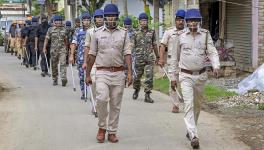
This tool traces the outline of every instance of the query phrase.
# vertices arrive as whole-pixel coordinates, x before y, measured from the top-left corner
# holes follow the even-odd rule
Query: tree
[[[82,0],[82,6],[86,9],[81,11],[89,11],[91,15],[92,13],[93,15],[93,12],[97,9],[101,8],[103,4],[104,4],[106,0],[92,0],[86,1],[88,0]],[[90,4],[87,4],[88,3]]]

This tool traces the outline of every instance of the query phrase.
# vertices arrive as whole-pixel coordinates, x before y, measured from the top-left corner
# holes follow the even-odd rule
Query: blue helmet
[[[89,13],[90,12],[84,12],[84,14],[83,12],[81,16],[82,20],[85,19],[90,19],[91,17]]]
[[[71,21],[66,21],[65,25],[67,26],[71,26]]]
[[[143,19],[147,19],[148,21],[148,15],[145,13],[141,13],[138,18],[139,20]]]
[[[57,15],[56,14],[53,18],[53,21],[62,21],[62,20],[61,16]]]
[[[128,17],[127,16],[124,20],[124,25],[132,25],[132,20]]]
[[[199,9],[190,9],[188,10],[187,11],[185,16],[185,20],[192,19],[202,19],[202,17],[200,13]]]
[[[185,10],[179,9],[177,12],[176,10],[175,17],[178,17],[185,18],[185,12],[186,14]]]
[[[26,25],[31,25],[32,22],[29,20],[27,20],[25,21]]]
[[[119,15],[119,11],[117,6],[114,4],[109,4],[105,6],[104,9],[104,15]]]
[[[38,17],[33,17],[32,20],[32,22],[38,22]]]
[[[104,11],[102,9],[98,9],[96,10],[95,11],[93,17],[96,18],[94,17],[100,16],[104,16]]]

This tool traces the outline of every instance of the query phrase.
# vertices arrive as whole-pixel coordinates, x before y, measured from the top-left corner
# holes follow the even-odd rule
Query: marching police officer
[[[154,101],[150,96],[151,91],[153,87],[153,69],[155,60],[155,55],[156,56],[156,61],[158,61],[159,57],[156,41],[155,31],[151,29],[148,28],[148,17],[146,13],[141,13],[139,16],[140,30],[136,31],[132,40],[132,50],[136,52],[131,52],[136,54],[135,55],[135,70],[137,75],[136,76],[133,81],[133,87],[135,90],[133,96],[134,100],[138,98],[138,94],[140,90],[141,84],[141,78],[144,72],[144,70],[146,71],[145,88],[145,99],[144,101],[148,103],[154,103]]]
[[[66,73],[67,70],[66,65],[66,52],[67,54],[66,47],[68,42],[67,39],[67,33],[65,27],[62,26],[62,20],[61,16],[57,15],[53,17],[54,25],[54,26],[48,29],[46,36],[44,45],[43,52],[47,54],[48,45],[48,41],[52,41],[51,44],[50,52],[51,58],[52,76],[53,80],[53,84],[55,87],[58,83],[58,64],[60,64],[60,75],[62,83],[62,86],[66,86],[67,82],[67,78]]]
[[[214,76],[218,76],[218,72],[220,67],[219,58],[216,48],[214,46],[210,33],[206,30],[200,27],[202,17],[198,9],[189,9],[186,13],[185,19],[187,24],[188,29],[178,32],[177,45],[177,50],[172,53],[172,58],[170,62],[172,74],[176,74],[176,68],[179,67],[179,80],[180,84],[185,105],[185,112],[184,119],[187,129],[187,133],[186,137],[190,139],[192,148],[199,148],[199,139],[197,129],[197,124],[199,116],[200,110],[200,102],[203,97],[204,86],[207,79],[207,73],[205,67],[205,59],[207,55],[212,63]],[[174,91],[177,86],[177,80],[171,76],[172,80],[171,83],[171,87]]]
[[[23,63],[28,69],[29,65],[33,62],[30,61],[30,51],[28,43],[27,38],[26,38],[28,34],[30,25],[31,25],[31,21],[29,20],[27,20],[25,21],[26,25],[24,28],[22,28],[21,32],[23,44]]]
[[[159,66],[160,64],[163,68],[164,67],[165,61],[165,53],[166,47],[168,51],[167,60],[168,64],[170,64],[171,55],[172,51],[175,51],[175,44],[176,32],[184,29],[184,25],[185,19],[184,21],[185,15],[185,10],[177,10],[175,14],[175,24],[176,26],[168,28],[165,32],[161,41],[160,49],[160,53]],[[175,104],[174,105],[172,111],[174,113],[179,113],[179,103],[180,105],[179,98],[176,92],[174,91],[169,87],[170,98],[174,101]],[[177,80],[178,82],[178,75],[174,75]],[[168,67],[170,67],[169,65]]]
[[[32,24],[29,28],[28,35],[26,37],[27,42],[29,51],[30,51],[29,56],[30,56],[30,60],[32,63],[32,68],[33,66],[35,71],[37,69],[37,65],[39,56],[39,52],[38,49],[35,49],[35,36],[37,31],[38,19],[37,17],[33,17],[32,20]]]
[[[77,61],[76,59],[77,64],[78,72],[79,70],[80,85],[81,93],[82,91],[81,99],[85,99],[85,93],[84,80],[85,73],[83,68],[82,68],[84,61],[84,51],[85,39],[86,33],[88,29],[90,24],[91,18],[90,14],[88,12],[84,12],[81,17],[82,21],[82,25],[83,25],[74,35],[72,42],[71,51],[69,61],[72,64],[74,60],[74,52],[76,49],[77,47]]]
[[[108,141],[114,143],[118,142],[118,139],[116,135],[118,127],[119,117],[121,106],[123,91],[125,86],[124,63],[125,61],[128,66],[128,84],[130,85],[132,81],[131,68],[131,50],[129,38],[126,29],[122,28],[118,26],[118,20],[119,12],[117,6],[113,4],[107,4],[104,9],[104,13],[105,27],[98,29],[93,35],[90,47],[89,56],[87,63],[87,74],[86,81],[88,84],[92,84],[92,80],[90,75],[92,67],[95,61],[97,70],[96,73],[96,94],[97,104],[96,106],[99,120],[98,124],[99,128],[97,136],[97,141],[100,143],[104,142],[105,136],[106,131],[108,131]],[[109,114],[107,109],[109,102]],[[108,123],[106,120],[108,115]]]
[[[41,19],[41,24],[39,25],[38,26],[35,37],[35,49],[36,49],[40,52],[41,56],[41,69],[42,71],[41,76],[46,77],[44,76],[48,75],[48,70],[47,65],[48,67],[49,66],[50,52],[50,45],[48,45],[47,50],[46,56],[46,58],[44,52],[43,51],[44,44],[45,40],[46,34],[50,26],[49,26],[48,22],[48,18],[46,16],[42,16]],[[47,56],[47,59],[46,61],[46,59]],[[49,62],[45,62],[47,61],[48,61]],[[48,63],[48,65],[46,64]]]
[[[86,33],[85,43],[85,47],[84,62],[82,67],[84,68],[82,69],[86,69],[87,63],[86,64],[88,57],[88,55],[90,48],[91,39],[95,31],[101,28],[102,26],[103,28],[104,22],[104,14],[103,10],[99,9],[95,10],[95,11],[93,15],[93,19],[94,25],[92,28],[88,29],[88,31]],[[96,91],[95,80],[96,67],[97,66],[93,65],[91,73],[91,76],[94,83],[93,83],[91,87],[93,91]],[[95,92],[93,92],[93,97],[96,97]]]

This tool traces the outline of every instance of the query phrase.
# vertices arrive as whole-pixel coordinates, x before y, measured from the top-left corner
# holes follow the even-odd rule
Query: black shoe
[[[138,97],[139,91],[140,90],[136,89],[133,94],[133,98],[135,101]]]
[[[187,139],[191,141],[189,133],[187,133],[186,136]]]
[[[26,68],[29,68],[29,65],[27,64],[25,64]]]
[[[85,100],[86,99],[84,94],[82,94],[81,99],[81,100]]]
[[[41,75],[43,77],[45,77],[46,73],[45,75],[45,72],[42,72]]]
[[[62,86],[64,86],[65,87],[67,83],[67,79],[62,79]]]
[[[37,67],[35,65],[33,69],[36,70],[37,70]]]
[[[45,73],[44,71],[45,75],[49,75],[49,73],[45,71]]]
[[[191,145],[193,149],[199,149],[200,145],[199,147],[199,139],[196,137],[194,137],[191,141]]]
[[[154,100],[150,97],[150,93],[146,93],[145,95],[145,99],[144,102],[149,103],[154,103]]]
[[[53,86],[59,85],[58,84],[57,79],[54,79],[53,82]]]

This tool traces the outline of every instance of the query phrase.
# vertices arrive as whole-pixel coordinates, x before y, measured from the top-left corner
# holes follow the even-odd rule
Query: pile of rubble
[[[252,106],[264,103],[264,92],[252,91],[243,95],[239,95],[230,97],[220,98],[216,103],[221,106],[225,108],[240,106],[246,105],[247,106]]]

